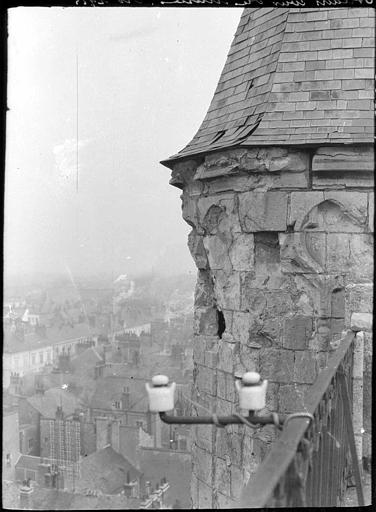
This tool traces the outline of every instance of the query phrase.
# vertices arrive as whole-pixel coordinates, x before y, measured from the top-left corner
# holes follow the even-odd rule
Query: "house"
[[[113,417],[122,418],[122,423],[130,425],[136,425],[138,420],[147,423],[147,405],[145,387],[146,379],[134,376],[130,371],[129,377],[122,376],[110,375],[104,378],[97,380],[95,390],[89,404],[92,417],[99,416],[108,415]]]
[[[4,333],[3,380],[3,385],[7,388],[10,383],[10,378],[12,373],[17,373],[21,378],[24,374],[41,371],[47,365],[58,362],[60,355],[74,356],[76,350],[76,346],[85,342],[93,339],[92,332],[86,323],[71,325],[65,324],[60,327],[35,326],[32,331],[26,331],[22,326],[16,329],[7,328]]]
[[[26,496],[20,491],[26,487],[11,481],[3,481],[3,506],[5,510],[14,509],[44,510],[48,511],[55,510],[130,510],[139,509],[141,499],[127,497],[125,494],[113,495],[105,495],[97,491],[93,491],[82,494],[60,490],[46,488],[39,486],[30,487]]]
[[[37,326],[42,324],[42,323],[46,324],[47,318],[50,319],[50,315],[43,314],[43,317],[39,311],[33,308],[27,308],[24,313],[22,317],[22,321],[31,325],[29,326]],[[43,318],[44,322],[42,322],[42,318]]]
[[[108,446],[82,459],[80,467],[80,477],[76,483],[76,488],[78,492],[83,492],[87,490],[92,490],[99,491],[105,494],[119,494],[123,492],[130,497],[139,497],[144,487],[143,474],[126,458],[115,451],[111,446]]]
[[[73,356],[77,345],[93,338],[93,332],[87,323],[81,323],[75,324],[65,324],[60,327],[51,327],[46,329],[46,337],[52,341],[54,358],[54,361],[58,355],[64,353]]]
[[[21,482],[29,479],[34,482],[43,483],[43,476],[41,472],[41,461],[40,457],[21,454],[16,462],[15,467],[15,480]]]
[[[81,424],[83,421],[83,412],[82,416],[77,412],[70,418],[65,417],[62,409],[59,405],[55,412],[55,417],[40,417],[40,456],[57,460],[59,464],[63,464],[78,461],[81,453]]]
[[[54,418],[58,408],[62,408],[64,415],[68,417],[74,414],[77,409],[80,409],[80,403],[75,396],[62,389],[56,388],[52,388],[46,391],[42,391],[30,397],[21,397],[19,401],[19,417],[20,439],[20,449],[21,453],[37,456],[39,456],[41,443],[40,434],[40,422],[41,418]]]
[[[64,416],[68,417],[74,414],[75,410],[80,409],[80,403],[75,396],[61,388],[52,388],[41,393],[37,393],[31,397],[25,398],[30,407],[36,410],[42,417],[49,418],[54,418],[58,407],[59,407],[63,410]]]
[[[24,333],[23,331],[19,334],[5,329],[4,334],[3,373],[3,384],[5,388],[9,387],[12,373],[17,374],[21,377],[27,373],[40,371],[46,364],[52,363],[53,359],[53,351],[51,341],[40,334],[35,332]]]
[[[71,371],[74,373],[80,373],[80,376],[95,379],[95,368],[98,363],[102,363],[103,359],[101,356],[93,346],[87,348],[82,352],[72,358],[70,362]]]
[[[8,406],[3,402],[3,428],[2,432],[3,436],[2,440],[3,442],[2,460],[3,474],[3,478],[11,479],[14,475],[14,470],[15,464],[19,457],[20,453],[19,423],[18,418],[18,407],[10,405]]]
[[[143,447],[140,451],[140,467],[153,487],[160,482],[161,478],[165,478],[169,484],[169,491],[164,500],[166,506],[172,506],[177,499],[181,502],[181,508],[187,509],[191,508],[190,490],[190,485],[192,466],[191,454],[187,452],[173,452],[163,449]]]

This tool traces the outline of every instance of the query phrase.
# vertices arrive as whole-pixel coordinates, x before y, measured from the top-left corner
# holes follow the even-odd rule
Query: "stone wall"
[[[225,415],[238,409],[234,381],[248,370],[256,370],[269,380],[267,410],[287,413],[304,409],[303,395],[327,361],[328,353],[338,345],[343,329],[353,324],[357,314],[370,314],[373,276],[373,156],[371,147],[340,146],[311,149],[263,148],[246,148],[223,151],[175,164],[170,183],[182,189],[182,210],[185,221],[192,227],[187,244],[198,269],[195,297],[194,381],[193,400],[197,403],[196,414],[203,414],[202,408]],[[221,428],[198,426],[195,430],[192,449],[193,473],[191,486],[193,507],[232,508],[242,489],[265,454],[275,434],[273,426],[255,432],[238,425]],[[371,329],[365,335],[364,425],[366,433],[363,445],[364,455],[369,456]]]

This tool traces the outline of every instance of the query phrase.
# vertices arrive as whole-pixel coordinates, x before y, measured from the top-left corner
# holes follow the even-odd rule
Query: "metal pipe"
[[[216,424],[216,420],[220,425],[238,424],[242,424],[241,420],[237,415],[221,416],[217,416],[214,420],[213,416],[175,416],[169,415],[165,412],[159,412],[159,415],[162,421],[168,424]],[[254,425],[259,425],[274,424],[274,419],[272,414],[263,416],[258,416],[251,410],[248,415],[243,418]],[[285,420],[285,415],[278,415],[279,423],[283,424]]]

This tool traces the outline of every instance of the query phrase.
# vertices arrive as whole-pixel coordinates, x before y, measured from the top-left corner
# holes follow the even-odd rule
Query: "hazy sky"
[[[186,244],[189,228],[181,218],[180,191],[168,184],[170,172],[158,162],[175,153],[187,144],[196,132],[209,106],[242,11],[234,8],[26,8],[9,10],[9,60],[5,213],[5,268],[8,273],[51,271],[64,272],[67,267],[74,273],[108,270],[117,274],[162,267],[185,271],[194,268]],[[79,184],[76,192],[77,146],[76,93],[77,89],[76,54],[78,54],[78,140]]]

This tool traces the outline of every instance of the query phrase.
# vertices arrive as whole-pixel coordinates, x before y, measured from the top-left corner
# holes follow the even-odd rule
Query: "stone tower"
[[[364,384],[360,375],[356,391],[358,411],[357,419],[358,447],[366,457],[370,455],[370,372],[373,263],[373,168],[374,10],[365,8],[323,8],[317,9],[250,8],[244,10],[216,90],[205,119],[191,142],[178,154],[162,162],[172,170],[171,184],[181,189],[183,217],[192,228],[188,245],[198,269],[195,297],[194,402],[208,409],[225,415],[238,409],[234,380],[247,370],[256,370],[269,380],[267,409],[282,412],[304,410],[303,395],[315,379],[345,328],[364,329]],[[273,426],[255,432],[241,426],[216,427],[200,426],[195,428],[192,447],[193,473],[191,486],[193,507],[234,507],[242,489],[263,457],[274,435]]]

